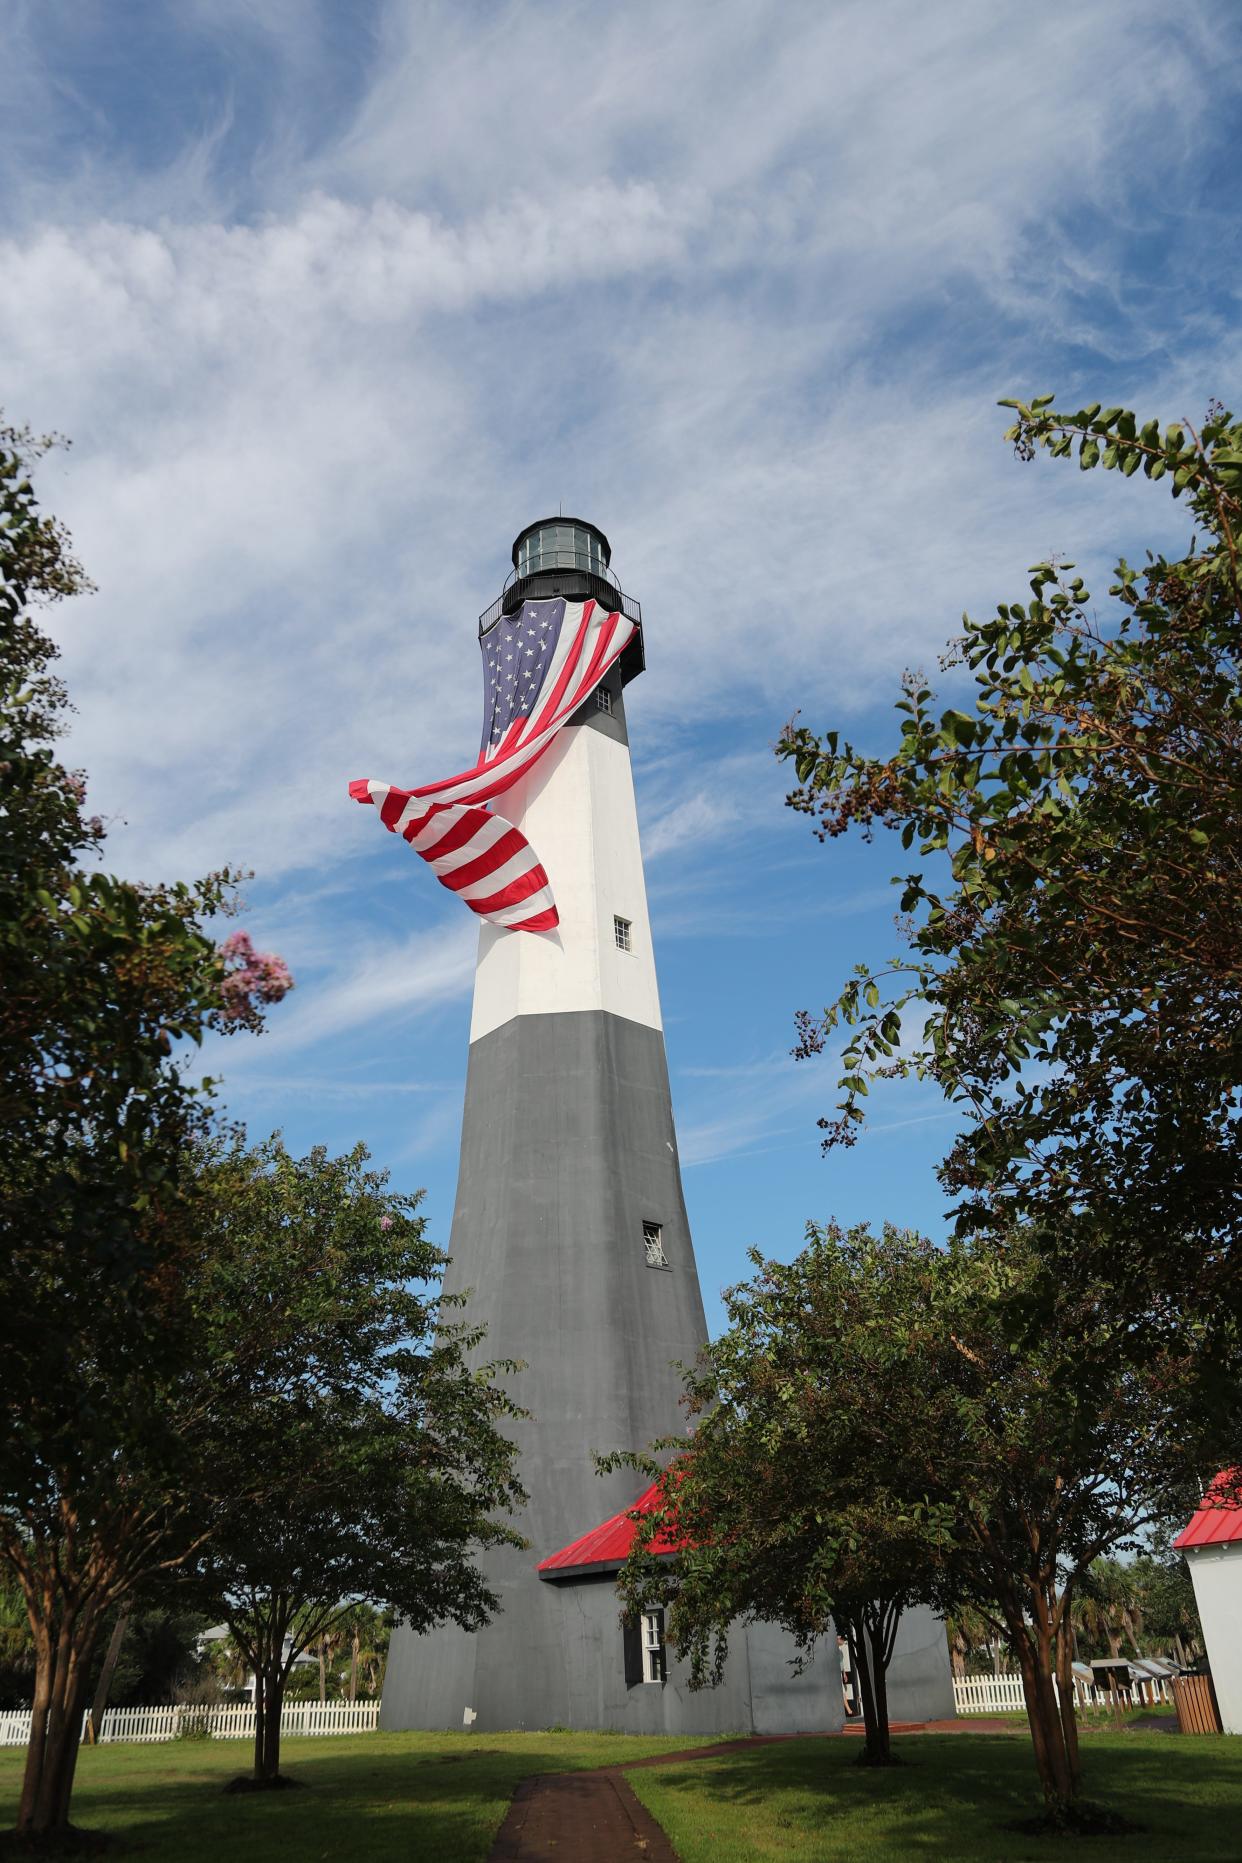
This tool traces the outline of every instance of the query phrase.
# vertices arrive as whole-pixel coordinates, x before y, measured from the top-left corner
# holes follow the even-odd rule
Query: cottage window
[[[626,1620],[623,1627],[624,1674],[627,1687],[664,1683],[667,1678],[663,1609],[656,1609]]]

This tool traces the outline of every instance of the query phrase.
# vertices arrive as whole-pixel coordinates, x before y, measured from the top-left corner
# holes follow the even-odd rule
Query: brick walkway
[[[560,1863],[621,1863],[625,1859],[645,1859],[647,1863],[678,1863],[676,1854],[664,1833],[640,1803],[617,1769],[586,1772],[539,1775],[521,1782],[490,1854],[489,1863],[530,1863],[534,1859],[558,1859]]]
[[[672,1752],[663,1752],[608,1768],[567,1774],[538,1774],[521,1782],[489,1856],[489,1863],[532,1863],[536,1859],[558,1858],[561,1863],[624,1863],[625,1859],[640,1858],[649,1863],[678,1863],[677,1855],[662,1830],[637,1799],[621,1774],[628,1770],[666,1766],[795,1739],[861,1736],[861,1724],[848,1724],[833,1734],[753,1736]],[[1002,1719],[982,1716],[921,1723],[892,1723],[892,1734],[955,1733],[963,1732],[1012,1733],[1014,1728]]]

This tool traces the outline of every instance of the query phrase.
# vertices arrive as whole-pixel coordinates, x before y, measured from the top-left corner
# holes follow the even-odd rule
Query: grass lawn
[[[1086,1757],[1088,1791],[1147,1827],[1144,1835],[1071,1846],[1026,1838],[1004,1827],[1038,1808],[1036,1784],[1026,1732],[899,1737],[903,1768],[877,1774],[855,1767],[855,1741],[793,1741],[627,1773],[630,1784],[667,1832],[685,1863],[843,1863],[952,1858],[968,1863],[1054,1863],[1069,1853],[1092,1863],[1133,1863],[1137,1855],[1176,1859],[1178,1863],[1233,1863],[1241,1851],[1236,1814],[1242,1803],[1242,1741],[1138,1732],[1093,1734]],[[604,1766],[685,1746],[685,1740],[549,1733],[487,1735],[379,1733],[340,1738],[291,1739],[281,1745],[285,1770],[308,1789],[270,1795],[227,1797],[220,1788],[246,1766],[250,1744],[238,1740],[114,1746],[82,1751],[74,1804],[75,1823],[124,1837],[113,1854],[187,1863],[260,1863],[362,1856],[370,1863],[482,1863],[519,1780],[532,1773]],[[0,1750],[0,1829],[11,1826],[24,1754]]]
[[[125,1834],[126,1843],[112,1853],[182,1863],[263,1863],[286,1858],[303,1863],[358,1855],[371,1863],[468,1863],[485,1858],[519,1779],[535,1772],[596,1767],[688,1745],[684,1739],[534,1733],[493,1735],[370,1733],[356,1736],[283,1739],[281,1769],[308,1789],[251,1796],[225,1796],[221,1788],[248,1765],[251,1743],[240,1740],[117,1745],[81,1750],[74,1792],[72,1819],[82,1827]],[[21,1748],[0,1750],[0,1830],[12,1829],[24,1757]]]
[[[1242,1850],[1237,1818],[1242,1804],[1242,1740],[1139,1732],[1093,1733],[1084,1754],[1087,1793],[1146,1827],[1145,1834],[1119,1839],[1095,1838],[1074,1844],[1025,1837],[1003,1827],[1038,1810],[1038,1790],[1028,1735],[1016,1729],[1014,1734],[911,1736],[893,1742],[906,1766],[877,1773],[856,1767],[853,1741],[796,1741],[626,1774],[631,1787],[663,1827],[685,1863],[875,1863],[911,1859],[961,1858],[964,1863],[1024,1863],[1075,1856],[1088,1863],[1133,1863],[1139,1857],[1176,1859],[1178,1863],[1235,1863]]]

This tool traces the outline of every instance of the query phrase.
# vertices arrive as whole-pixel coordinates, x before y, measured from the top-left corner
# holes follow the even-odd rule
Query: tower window
[[[604,714],[611,716],[613,712],[613,696],[611,690],[604,685],[596,686],[594,695],[596,708]]]
[[[616,947],[620,950],[626,952],[632,952],[632,922],[622,917],[614,915],[614,935]]]
[[[647,1265],[652,1268],[669,1269],[670,1265],[663,1248],[662,1235],[662,1225],[652,1221],[643,1221],[643,1238]]]
[[[641,1625],[643,1683],[648,1684],[663,1683],[666,1678],[664,1635],[664,1612],[660,1609],[642,1613]]]

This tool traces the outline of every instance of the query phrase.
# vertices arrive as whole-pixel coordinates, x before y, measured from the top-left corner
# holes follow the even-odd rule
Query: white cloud
[[[326,1043],[347,1032],[383,1027],[384,1035],[421,1010],[465,997],[472,985],[477,941],[475,924],[463,922],[455,921],[436,931],[387,940],[372,934],[349,941],[333,969],[314,978],[314,986],[300,995],[298,989],[269,1014],[266,1031],[256,1041],[239,1036],[217,1037],[203,1046],[204,1071],[229,1079],[270,1079],[273,1066],[280,1072],[287,1056]]]
[[[344,795],[350,776],[428,779],[473,757],[479,696],[471,620],[496,591],[515,529],[560,499],[598,517],[613,537],[622,579],[646,604],[649,669],[630,708],[638,754],[657,758],[763,710],[772,736],[795,704],[858,711],[911,659],[930,664],[961,609],[1013,593],[1024,565],[1052,547],[1077,548],[1102,505],[1167,522],[1159,495],[1006,461],[993,402],[1068,339],[1084,376],[1119,359],[1128,394],[1204,400],[1237,338],[1205,316],[1177,367],[1149,360],[1184,301],[1129,289],[1117,254],[1157,141],[1167,203],[1202,145],[1210,43],[1200,11],[1141,4],[1007,8],[809,0],[768,16],[736,0],[710,8],[393,4],[381,11],[370,73],[313,124],[309,101],[329,95],[340,27],[330,8],[197,3],[184,32],[267,60],[266,117],[240,124],[241,100],[221,92],[168,159],[152,165],[86,132],[90,114],[39,34],[72,29],[75,9],[19,7],[1,94],[23,171],[0,252],[0,342],[10,414],[73,434],[76,451],[46,476],[47,502],[69,520],[100,595],[56,614],[79,718],[69,750],[91,773],[93,805],[121,818],[109,858],[144,873],[194,872],[229,861],[299,884],[402,853]],[[680,789],[652,787],[648,855],[677,854],[770,807],[765,748]],[[300,1043],[372,1015],[384,989],[367,966],[333,984],[319,1022],[289,1013]],[[465,947],[431,938],[410,974],[461,981]],[[73,193],[52,191],[70,131],[83,142]],[[432,980],[392,1006],[439,1000]]]

